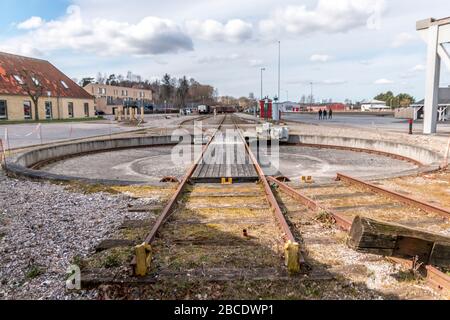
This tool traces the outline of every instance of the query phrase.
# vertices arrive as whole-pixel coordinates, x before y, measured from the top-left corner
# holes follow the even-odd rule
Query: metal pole
[[[278,41],[279,47],[278,67],[278,97],[279,101],[277,102],[280,102],[281,96],[281,41]]]
[[[260,101],[262,101],[264,97],[263,96],[263,71],[267,70],[265,68],[261,68],[261,97]],[[256,119],[257,113],[257,108],[259,107],[259,103],[258,103],[256,109],[255,107],[254,115]]]

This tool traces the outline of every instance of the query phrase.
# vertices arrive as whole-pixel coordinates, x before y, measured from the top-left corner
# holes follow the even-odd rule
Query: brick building
[[[100,84],[89,84],[84,87],[84,90],[95,97],[96,110],[101,111],[107,114],[113,114],[115,108],[126,106],[133,106],[138,107],[151,105],[153,98],[153,92],[150,90],[115,86]]]
[[[83,118],[95,116],[94,103],[94,98],[48,61],[4,53],[0,52],[0,121],[10,121],[31,120],[36,119],[35,106],[30,93],[34,96],[39,96],[38,101],[38,115],[40,120],[45,119],[49,120],[54,119]]]

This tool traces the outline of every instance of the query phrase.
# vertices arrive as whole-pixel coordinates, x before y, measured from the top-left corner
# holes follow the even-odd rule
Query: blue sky
[[[69,0],[19,0],[21,1],[13,0],[0,0],[0,33],[1,37],[6,37],[17,33],[17,29],[13,27],[13,24],[25,20],[34,15],[39,16],[48,20],[63,15],[71,1]]]
[[[164,2],[153,0],[0,0],[0,50],[25,55],[48,59],[71,77],[95,76],[97,72],[123,74],[132,71],[148,79],[159,78],[166,72],[177,77],[185,75],[216,86],[221,95],[247,96],[251,92],[260,95],[260,67],[266,67],[264,93],[273,96],[277,91],[277,41],[282,40],[282,99],[298,100],[310,91],[309,83],[314,82],[315,96],[320,99],[357,100],[371,98],[379,92],[388,90],[408,92],[421,99],[424,91],[426,45],[415,31],[415,21],[431,17],[441,18],[450,15],[450,4],[449,0],[412,1],[394,0],[246,0],[195,0],[191,1],[173,0]],[[448,69],[442,71],[442,85],[449,84]]]

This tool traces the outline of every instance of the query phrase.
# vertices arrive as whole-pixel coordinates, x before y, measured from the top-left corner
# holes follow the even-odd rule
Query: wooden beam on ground
[[[350,234],[348,245],[357,251],[391,257],[410,259],[418,258],[418,261],[427,265],[429,264],[438,267],[448,268],[450,265],[450,237],[409,228],[400,225],[382,222],[358,216],[354,219]]]

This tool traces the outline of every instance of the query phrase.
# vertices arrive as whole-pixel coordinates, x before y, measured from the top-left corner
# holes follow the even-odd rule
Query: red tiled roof
[[[36,59],[0,52],[0,94],[11,95],[27,95],[18,81],[14,77],[15,75],[20,76],[24,70],[35,76],[44,89],[45,95],[49,92],[52,97],[76,98],[83,99],[93,99],[93,97],[64,74],[49,62],[44,60]],[[62,81],[69,87],[65,88]]]

